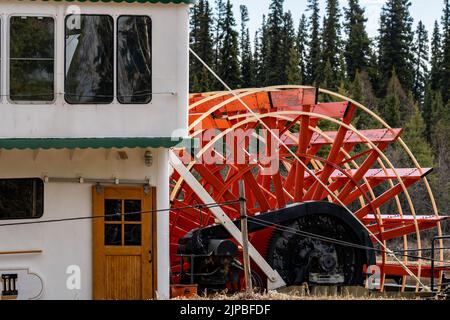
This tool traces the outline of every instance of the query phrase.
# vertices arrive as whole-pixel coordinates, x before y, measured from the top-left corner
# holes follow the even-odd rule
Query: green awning
[[[115,148],[167,148],[173,147],[183,142],[183,138],[157,137],[146,138],[139,137],[137,138],[0,138],[0,149],[6,149],[8,150],[17,149],[21,150],[26,149],[30,149],[34,150],[39,149],[86,149],[90,148],[95,149],[102,148],[106,149]]]
[[[197,1],[195,0],[42,0],[45,1],[55,1],[59,2],[63,1],[70,2],[102,2],[106,3],[111,2],[122,3],[120,2],[133,3],[152,3],[173,4],[181,4],[179,3],[188,4],[193,4]]]

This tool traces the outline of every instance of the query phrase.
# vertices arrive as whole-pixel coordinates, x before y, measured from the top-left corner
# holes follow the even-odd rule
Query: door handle
[[[152,250],[149,250],[149,263],[152,263],[153,261]]]

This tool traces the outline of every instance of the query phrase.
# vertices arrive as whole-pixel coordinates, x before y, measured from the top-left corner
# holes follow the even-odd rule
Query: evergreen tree
[[[416,32],[416,35],[414,47],[414,79],[413,92],[415,99],[421,103],[423,103],[424,93],[425,87],[428,80],[428,61],[429,63],[428,33],[422,21],[419,21]]]
[[[375,107],[378,103],[378,101],[374,94],[368,74],[364,71],[358,71],[355,76],[354,81],[350,85],[349,96],[353,99],[363,104],[377,113],[376,107]],[[377,128],[377,124],[375,120],[367,113],[358,108],[356,112],[355,126],[359,129],[370,129]]]
[[[432,107],[434,100],[434,96],[435,92],[431,87],[431,83],[426,84],[424,100],[422,111],[422,113],[426,128],[425,131],[425,135],[427,139],[428,142],[431,142],[431,129]]]
[[[371,45],[369,50],[370,54],[368,62],[367,73],[371,82],[372,87],[375,92],[378,93],[381,91],[381,87],[386,85],[382,84],[380,71],[378,67],[378,62],[377,45],[373,42],[371,42]]]
[[[248,8],[244,5],[240,5],[241,21],[240,41],[241,57],[241,66],[242,86],[247,88],[254,86],[254,77],[255,71],[252,53],[250,39],[249,27],[248,29],[247,25],[249,19]]]
[[[345,42],[345,59],[347,67],[347,74],[350,79],[354,79],[355,76],[358,70],[363,71],[369,66],[370,46],[370,41],[365,26],[367,20],[364,15],[364,10],[360,5],[358,0],[349,0],[347,9],[345,9],[345,21],[344,25],[347,38]]]
[[[219,55],[219,66],[218,64],[217,72],[224,82],[228,84],[232,88],[239,88],[241,83],[239,59],[238,32],[235,30],[236,26],[236,22],[233,13],[233,8],[230,0],[227,0],[225,7],[225,16],[223,20],[223,25],[222,36],[223,40]]]
[[[213,65],[213,47],[211,31],[210,27],[212,19],[209,4],[207,0],[201,0],[192,8],[191,23],[191,48],[209,65]],[[203,64],[194,57],[191,56],[190,61],[190,90],[193,92],[200,92],[212,90],[213,80],[212,76],[208,71],[203,65]]]
[[[322,57],[321,72],[322,76],[318,77],[327,88],[334,89],[338,87],[338,72],[340,49],[340,31],[341,27],[340,22],[340,12],[338,4],[338,0],[327,0],[326,14],[324,21],[322,36]]]
[[[395,67],[401,85],[406,90],[412,90],[413,84],[413,58],[411,48],[413,43],[412,20],[409,12],[410,0],[387,0],[382,9],[380,20],[379,37],[379,67],[381,82],[387,84],[392,75],[392,71]]]
[[[308,83],[312,85],[318,83],[319,73],[319,68],[321,64],[321,51],[320,28],[320,17],[319,0],[308,0],[308,11],[311,11],[310,21],[309,46],[309,55],[307,65],[307,75]]]
[[[267,45],[266,59],[268,67],[266,71],[267,78],[265,80],[265,85],[272,85],[283,84],[285,69],[285,64],[283,60],[286,56],[283,50],[284,13],[283,8],[284,0],[272,0],[269,9],[267,24]]]
[[[199,11],[199,4],[190,7],[190,39],[189,37],[190,47],[196,52],[196,47],[199,29],[199,20],[200,16]],[[197,60],[192,56],[190,56],[189,65],[190,72],[189,75],[189,88],[190,92],[195,92],[194,87],[197,89],[198,78],[197,78],[196,74],[198,74],[200,68],[197,68]]]
[[[287,59],[285,74],[286,74],[286,80],[285,84],[300,85],[302,80],[301,76],[299,64],[299,55],[297,50],[294,46],[289,49],[288,61]]]
[[[347,64],[345,60],[344,50],[340,50],[338,58],[337,75],[336,73],[337,81],[337,82],[343,84],[348,88],[349,84],[351,83],[351,79],[347,75]]]
[[[255,37],[255,59],[256,77],[255,82],[258,87],[265,86],[268,77],[268,73],[270,66],[268,63],[268,58],[269,44],[268,37],[269,39],[268,33],[267,20],[265,15],[263,15],[262,24]]]
[[[336,79],[337,81],[334,70],[329,60],[327,60],[324,65],[324,66],[321,67],[321,78],[320,76],[321,82],[321,86],[328,89],[335,89]]]
[[[441,37],[439,25],[437,21],[435,22],[432,39],[431,44],[431,62],[430,60],[431,67],[430,76],[431,90],[438,90],[440,87],[440,78],[441,72],[442,56]]]
[[[259,29],[255,32],[254,49],[254,53],[253,58],[255,73],[254,78],[255,86],[258,87],[262,86],[263,81],[262,72],[262,51],[261,38],[260,33],[261,35],[261,29]]]
[[[295,72],[299,73],[299,56],[296,47],[296,37],[292,15],[290,11],[289,11],[284,14],[283,23],[282,36],[281,41],[282,39],[282,53],[281,62],[284,63],[284,68],[283,73],[279,75],[279,84],[284,84],[288,83],[288,72]],[[291,79],[290,83],[292,84],[293,79],[295,79],[295,84],[299,84],[299,75],[295,76],[292,74],[290,74]]]
[[[425,166],[433,166],[433,154],[430,146],[426,140],[424,135],[425,133],[425,124],[420,111],[417,105],[414,105],[413,114],[407,122],[404,128],[405,129],[404,138],[405,143],[408,145],[420,164],[420,165]]]
[[[307,52],[306,50],[308,42],[307,23],[306,15],[302,14],[300,21],[297,35],[296,46],[298,54],[299,62],[299,73],[300,71],[299,82],[304,83],[306,79],[307,56]]]
[[[392,75],[388,83],[386,91],[386,95],[384,99],[383,105],[383,109],[381,110],[382,116],[389,125],[393,127],[402,127],[405,122],[409,119],[408,114],[408,110],[410,106],[410,102],[407,95],[402,87],[397,75],[395,68],[394,67],[391,73]]]
[[[443,49],[442,53],[441,76],[441,85],[440,85],[442,93],[443,100],[445,104],[450,100],[450,0],[444,0],[444,7],[442,19],[442,30],[443,34],[442,41],[442,45]]]
[[[440,128],[438,128],[439,123],[443,127],[447,126],[447,128],[450,124],[448,112],[447,113],[448,108],[446,108],[444,103],[440,92],[434,92],[434,95],[432,95],[431,106],[430,132],[433,139],[430,140],[435,142],[434,144],[437,151],[440,147],[436,140],[437,136],[439,133]],[[450,138],[450,133],[449,136]]]
[[[216,71],[219,65],[220,55],[220,50],[222,46],[223,40],[223,34],[225,13],[226,9],[224,0],[215,0],[215,5],[214,22],[213,20],[214,25],[213,29],[214,37],[214,67]]]

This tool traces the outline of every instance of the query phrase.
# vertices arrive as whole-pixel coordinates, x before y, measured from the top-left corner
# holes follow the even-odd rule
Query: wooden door
[[[153,224],[153,214],[148,212],[153,209],[153,192],[145,192],[143,187],[103,187],[95,186],[93,190],[93,215],[102,217],[93,219],[93,277],[94,299],[121,300],[129,300],[152,299],[154,294],[153,263],[152,257],[156,254],[152,249],[154,244],[152,228]]]

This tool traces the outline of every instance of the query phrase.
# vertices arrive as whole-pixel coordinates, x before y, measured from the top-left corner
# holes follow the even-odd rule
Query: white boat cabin
[[[189,7],[193,0],[60,1],[0,0],[0,299],[165,299],[169,297],[169,213],[161,210],[169,208],[169,148],[186,138],[188,117]]]

